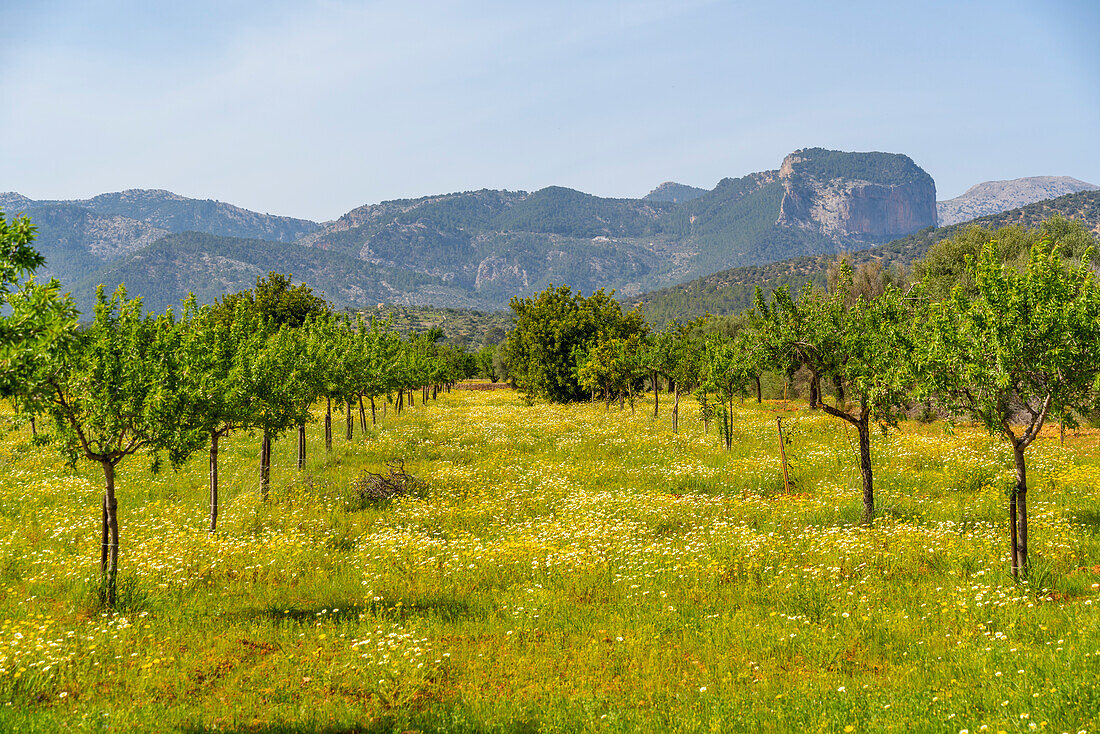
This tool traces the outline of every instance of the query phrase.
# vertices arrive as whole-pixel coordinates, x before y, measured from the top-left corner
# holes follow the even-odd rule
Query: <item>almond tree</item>
[[[185,386],[181,396],[182,412],[181,423],[193,434],[189,444],[197,446],[209,443],[209,489],[210,499],[209,532],[216,532],[219,507],[219,489],[218,466],[219,440],[232,430],[249,427],[252,423],[251,398],[245,393],[250,383],[243,377],[250,372],[248,363],[262,348],[266,337],[254,309],[244,302],[237,303],[231,318],[217,309],[209,307],[196,308],[193,296],[185,305],[179,327],[182,331],[180,346],[181,379]]]
[[[704,344],[704,375],[701,387],[705,392],[715,391],[722,407],[722,423],[720,427],[726,450],[731,450],[733,435],[732,419],[734,398],[738,395],[744,396],[750,382],[755,380],[759,386],[759,376],[756,340],[743,330],[735,339],[724,339],[716,335],[709,337]]]
[[[789,288],[785,286],[774,291],[770,307],[760,299],[757,308],[765,350],[775,357],[777,367],[787,369],[792,363],[807,367],[815,384],[832,384],[836,403],[832,405],[819,393],[817,404],[824,412],[855,426],[858,436],[863,495],[862,522],[869,525],[875,516],[870,436],[871,424],[894,425],[909,402],[908,390],[912,379],[908,360],[913,351],[912,316],[901,291],[890,285],[880,297],[868,300],[861,296],[852,301],[849,297],[852,281],[851,269],[844,263],[836,288],[832,292],[810,287],[803,289],[797,302],[791,298]]]
[[[94,321],[44,367],[39,376],[48,388],[47,407],[60,438],[59,446],[73,463],[81,457],[100,463],[104,473],[102,516],[101,571],[105,603],[113,605],[116,599],[119,546],[119,524],[115,486],[115,469],[122,460],[136,453],[167,450],[174,463],[182,457],[179,425],[180,405],[177,330],[170,314],[157,318],[144,315],[140,299],[127,300],[123,286],[108,300],[99,286]]]
[[[922,321],[923,338],[918,361],[921,387],[953,415],[965,415],[980,421],[990,433],[1002,435],[1012,446],[1016,477],[1008,498],[1011,570],[1014,576],[1028,568],[1028,525],[1026,449],[1036,440],[1049,416],[1061,416],[1071,422],[1075,411],[1084,411],[1094,403],[1100,374],[1100,290],[1089,267],[1089,252],[1078,265],[1067,264],[1052,241],[1045,237],[1033,245],[1024,270],[1003,266],[995,241],[985,244],[979,258],[968,260],[968,272],[977,296],[969,301],[957,286],[950,299],[929,306]]]

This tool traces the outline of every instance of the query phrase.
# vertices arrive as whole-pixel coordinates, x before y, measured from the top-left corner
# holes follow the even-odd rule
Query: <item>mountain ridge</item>
[[[935,221],[923,201],[935,201],[933,179],[907,156],[893,153],[852,153],[805,147],[787,157],[780,168],[720,180],[714,188],[684,201],[608,198],[553,185],[533,192],[484,189],[365,204],[326,224],[260,214],[211,200],[190,199],[164,190],[131,189],[80,200],[31,200],[16,193],[0,194],[0,201],[26,210],[41,224],[39,243],[47,259],[47,270],[69,284],[98,279],[110,286],[129,277],[167,295],[165,288],[206,292],[232,272],[251,272],[261,261],[242,255],[242,235],[277,262],[327,278],[325,287],[348,305],[374,304],[376,298],[414,305],[504,307],[512,297],[530,295],[552,284],[567,283],[580,290],[615,289],[626,297],[735,266],[757,265],[796,256],[866,248]],[[393,289],[366,286],[363,273],[387,273]],[[356,286],[342,289],[331,277],[339,271]],[[291,249],[271,249],[280,240]]]
[[[716,315],[738,312],[751,306],[755,289],[758,285],[767,293],[783,283],[797,285],[807,282],[824,285],[827,266],[835,253],[791,258],[763,265],[727,269],[687,282],[659,289],[637,296],[620,299],[627,308],[638,307],[652,322],[663,323],[672,318],[689,319],[709,313]],[[933,244],[969,226],[998,227],[1012,225],[1035,228],[1044,220],[1056,214],[1083,221],[1092,232],[1100,237],[1100,189],[1067,194],[1053,199],[1034,202],[1018,208],[942,227],[930,227],[881,245],[847,253],[855,264],[875,260],[887,268],[896,264],[907,265],[922,257]]]
[[[1066,176],[1035,176],[1013,179],[987,181],[974,185],[961,195],[952,199],[937,202],[937,214],[940,225],[945,226],[1017,208],[1039,201],[1056,198],[1063,195],[1100,188],[1096,185]]]

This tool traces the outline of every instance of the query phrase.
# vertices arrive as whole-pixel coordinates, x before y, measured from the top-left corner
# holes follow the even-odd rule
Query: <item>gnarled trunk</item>
[[[872,524],[874,517],[874,505],[873,482],[871,463],[870,440],[870,430],[868,418],[865,417],[855,423],[859,437],[860,461],[863,489],[863,502],[862,523],[868,526]]]
[[[1028,525],[1026,495],[1027,491],[1026,480],[1026,468],[1024,454],[1024,447],[1014,441],[1014,459],[1016,471],[1016,481],[1010,501],[1011,542],[1012,546],[1011,558],[1013,575],[1017,576],[1019,572],[1027,573],[1027,547]]]
[[[105,481],[103,529],[103,548],[101,552],[101,571],[105,604],[113,607],[117,600],[117,583],[119,540],[117,510],[117,500],[115,494],[114,462],[109,459],[102,459],[101,464],[104,471]]]
[[[762,403],[762,396],[761,381],[759,376],[755,376],[754,380],[755,380],[757,399],[758,404]]]

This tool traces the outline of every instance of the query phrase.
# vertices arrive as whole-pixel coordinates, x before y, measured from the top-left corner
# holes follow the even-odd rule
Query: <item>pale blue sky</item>
[[[166,2],[0,0],[4,32],[0,58],[0,190],[16,190],[34,198],[68,198],[133,187],[166,188],[191,196],[222,199],[257,210],[323,220],[378,200],[487,187],[531,190],[559,184],[606,196],[640,196],[665,179],[711,188],[720,178],[777,167],[785,153],[804,146],[904,152],[934,176],[942,200],[980,181],[1032,175],[1069,175],[1100,184],[1100,2],[649,2],[288,2],[209,0]]]

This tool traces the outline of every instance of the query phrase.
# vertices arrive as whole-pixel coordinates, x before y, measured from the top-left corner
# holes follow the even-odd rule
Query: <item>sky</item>
[[[711,189],[723,177],[776,168],[788,152],[806,147],[906,153],[935,178],[939,199],[952,198],[980,181],[1038,175],[1066,175],[1100,183],[1100,1],[730,2],[687,1],[387,2],[197,0],[179,1],[0,0],[5,33],[0,55],[0,188],[36,198],[80,198],[128,188],[166,188],[188,196],[222,200],[259,211],[327,221],[367,202],[481,188],[534,189],[559,184],[602,196],[638,197],[667,179]]]

